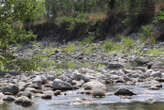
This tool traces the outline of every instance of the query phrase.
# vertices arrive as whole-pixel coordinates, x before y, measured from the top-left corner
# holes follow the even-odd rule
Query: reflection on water
[[[37,108],[33,106],[29,108],[24,108],[20,106],[15,105],[14,103],[9,103],[11,104],[4,104],[0,105],[0,110],[39,110]]]
[[[100,105],[96,104],[86,105],[73,105],[75,106],[67,105],[47,106],[44,107],[44,105],[40,107],[38,106],[39,107],[23,108],[18,106],[14,106],[14,104],[8,104],[10,105],[4,104],[5,105],[0,105],[0,110],[164,110],[164,103],[147,104],[135,103],[124,104],[122,103],[118,103],[116,104]]]

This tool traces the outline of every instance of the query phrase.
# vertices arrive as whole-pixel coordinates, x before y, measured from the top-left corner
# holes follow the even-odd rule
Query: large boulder
[[[84,91],[83,91],[80,93],[90,94],[95,97],[104,97],[107,91],[107,87],[102,83],[98,81],[94,80],[96,81],[91,81],[83,85]]]
[[[84,84],[83,87],[85,90],[93,90],[100,89],[104,91],[107,91],[107,87],[102,83],[96,80],[92,81],[89,82]]]
[[[55,79],[53,82],[53,87],[52,85],[54,91],[55,90],[62,90],[60,91],[72,90],[73,89],[72,85],[59,79]]]
[[[2,90],[3,94],[8,95],[15,95],[19,92],[19,88],[15,85],[8,85],[7,87],[3,87]]]

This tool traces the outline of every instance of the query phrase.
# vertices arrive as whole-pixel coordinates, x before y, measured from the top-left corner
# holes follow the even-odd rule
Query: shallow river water
[[[107,96],[103,98],[94,98],[90,96],[79,94],[78,95],[78,91],[80,90],[67,92],[67,95],[62,95],[57,97],[53,97],[53,99],[51,100],[43,100],[39,98],[34,98],[33,101],[35,102],[32,107],[26,108],[24,108],[13,103],[0,105],[0,110],[164,110],[164,88],[163,88],[160,90],[150,90],[146,88],[139,86],[138,86],[116,85],[114,86],[109,86],[109,92]],[[116,90],[121,87],[125,87],[128,88],[133,91],[137,94],[136,96],[128,97],[122,97],[113,95]]]

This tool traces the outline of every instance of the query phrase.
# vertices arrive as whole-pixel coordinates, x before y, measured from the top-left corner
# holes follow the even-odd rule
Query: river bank
[[[71,105],[78,104],[89,104],[97,103],[101,104],[120,103],[127,103],[138,102],[147,103],[151,104],[157,102],[163,102],[162,91],[163,91],[164,73],[164,64],[163,59],[164,59],[162,50],[164,46],[162,42],[149,47],[142,47],[141,55],[137,55],[136,48],[132,49],[134,51],[126,52],[108,52],[101,46],[104,45],[104,42],[93,43],[93,44],[82,46],[78,46],[77,43],[70,44],[64,45],[57,47],[57,45],[50,45],[44,42],[39,42],[35,44],[30,44],[20,48],[21,47],[12,46],[13,53],[20,58],[28,59],[34,56],[39,54],[48,55],[48,57],[40,57],[45,60],[41,67],[45,67],[46,69],[41,71],[21,72],[1,72],[0,82],[1,102],[2,104],[12,102],[25,107],[33,106],[40,102],[40,105],[44,103],[44,100],[50,103],[58,99],[60,103],[60,97],[68,98],[67,102],[63,102]],[[146,54],[148,53],[143,51],[154,50],[156,49],[160,50],[154,53],[160,52],[160,54]],[[34,109],[30,108],[33,110],[43,110],[41,109]],[[46,47],[41,46],[46,44]],[[52,63],[53,60],[56,63]]]

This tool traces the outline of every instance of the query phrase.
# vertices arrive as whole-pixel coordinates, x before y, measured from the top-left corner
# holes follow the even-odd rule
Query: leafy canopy
[[[30,39],[35,37],[32,33],[31,31],[26,31],[24,28],[24,23],[27,23],[32,21],[43,15],[44,9],[44,1],[42,0],[5,0],[6,1],[2,0],[0,2],[0,48],[6,49],[7,48],[9,43],[16,43],[20,41],[27,40],[25,39]]]

